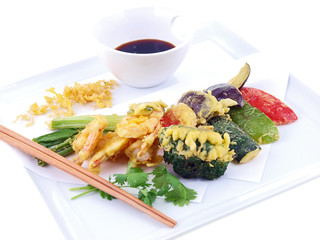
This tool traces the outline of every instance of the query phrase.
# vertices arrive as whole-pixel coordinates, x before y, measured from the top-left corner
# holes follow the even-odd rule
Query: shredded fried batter
[[[49,114],[48,116],[52,118],[57,117],[65,117],[74,115],[73,107],[74,103],[85,104],[91,102],[95,102],[96,107],[101,108],[112,107],[112,95],[111,90],[115,88],[119,84],[114,80],[100,80],[96,82],[83,84],[75,83],[74,86],[66,86],[64,89],[63,94],[57,93],[53,87],[46,90],[48,92],[52,93],[52,96],[44,96],[46,103],[40,106],[36,103],[32,104],[26,114],[22,114],[17,117],[16,121],[21,119],[29,122],[25,126],[29,126],[33,125],[35,116],[40,115]]]
[[[112,107],[112,94],[110,90],[114,89],[114,87],[118,85],[116,81],[112,80],[109,81],[101,80],[94,83],[89,83],[81,85],[82,84],[75,83],[73,87],[68,87],[68,86],[64,88],[64,96],[65,96],[69,99],[81,104],[84,104],[88,102],[95,102],[96,106],[100,108]]]

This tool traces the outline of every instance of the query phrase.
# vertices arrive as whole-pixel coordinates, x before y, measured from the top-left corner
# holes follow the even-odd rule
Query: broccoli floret
[[[211,162],[206,162],[202,160],[195,156],[187,158],[183,155],[179,155],[176,151],[172,151],[168,152],[164,151],[164,161],[173,165],[173,169],[176,173],[185,178],[203,178],[211,180],[215,179],[223,175],[227,168],[229,162],[223,162],[215,160]]]
[[[226,170],[229,163],[233,159],[234,151],[229,149],[230,139],[228,133],[222,136],[211,129],[196,128],[177,125],[173,125],[167,128],[162,128],[159,134],[159,141],[160,145],[164,150],[164,161],[173,165],[173,169],[176,173],[185,178],[196,178],[215,179],[223,175]]]

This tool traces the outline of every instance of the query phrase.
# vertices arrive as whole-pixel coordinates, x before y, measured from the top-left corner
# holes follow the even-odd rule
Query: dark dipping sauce
[[[124,52],[139,54],[148,54],[161,52],[169,50],[175,47],[176,46],[166,41],[155,39],[140,39],[142,40],[137,40],[125,43],[121,45],[114,49]]]

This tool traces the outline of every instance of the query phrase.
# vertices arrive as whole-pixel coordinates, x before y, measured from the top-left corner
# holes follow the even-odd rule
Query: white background
[[[279,0],[257,1],[229,1],[203,0],[189,1],[165,0],[161,1],[97,0],[84,1],[69,0],[41,1],[5,0],[0,2],[0,87],[64,65],[95,56],[95,51],[90,33],[92,25],[99,19],[109,14],[126,8],[147,5],[157,5],[169,7],[191,17],[197,22],[217,20],[242,37],[262,52],[270,53],[277,58],[284,59],[283,65],[289,66],[293,74],[320,94],[319,72],[320,40],[319,27],[320,19],[318,1],[283,1]],[[182,236],[178,239],[192,239],[204,237],[219,239],[319,239],[320,205],[320,179],[319,178],[225,217]],[[36,188],[19,162],[2,156],[0,175],[1,188],[0,207],[0,239],[60,239],[64,238]],[[106,240],[109,234],[106,227]]]

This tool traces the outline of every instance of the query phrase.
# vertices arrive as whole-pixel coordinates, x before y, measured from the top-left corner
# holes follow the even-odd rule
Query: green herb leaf
[[[111,199],[116,199],[116,198],[107,193],[104,192],[100,190],[99,191],[100,196],[104,199],[113,200]]]
[[[152,206],[152,205],[155,200],[157,196],[156,192],[152,191],[150,191],[146,188],[144,188],[140,190],[138,194],[138,198],[147,204],[151,206]]]
[[[167,171],[164,165],[160,165],[152,172],[155,176],[152,181],[153,181],[155,187],[159,189],[158,195],[160,195],[161,194],[165,196],[165,200],[171,202],[175,205],[181,206],[188,205],[190,201],[196,198],[197,193],[193,190],[186,187],[180,182],[178,178],[168,172]]]
[[[127,169],[126,175],[127,174],[136,173],[140,173],[144,171],[139,167],[132,167],[132,164],[134,163],[130,162],[129,163]]]
[[[182,206],[187,205],[189,205],[190,200],[192,200],[196,198],[196,194],[198,194],[193,190],[186,187],[181,183],[179,183],[170,191],[166,194],[164,195],[166,196],[165,200],[171,202],[173,202],[174,205]]]
[[[129,186],[135,188],[139,187],[140,186],[145,186],[149,184],[147,184],[148,178],[148,173],[142,172],[138,173],[133,173],[127,174],[127,181]]]
[[[128,165],[126,176],[127,177],[126,180],[127,181],[129,186],[133,188],[136,188],[140,186],[145,186],[149,184],[147,184],[148,178],[148,173],[146,173],[139,167],[132,167],[132,163],[131,161]]]
[[[138,198],[147,204],[151,206],[155,200],[157,196],[164,196],[166,201],[173,202],[174,205],[183,206],[188,205],[190,201],[196,198],[197,193],[193,190],[186,187],[180,182],[178,178],[168,172],[164,165],[160,165],[154,169],[151,173],[147,173],[143,171],[140,167],[132,167],[132,163],[129,163],[126,174],[114,174],[113,177],[109,176],[109,181],[117,185],[122,188],[127,187],[134,188],[138,190]],[[69,189],[72,190],[83,190],[86,191],[72,198],[74,199],[87,194],[94,191],[99,193],[101,197],[110,200],[115,199],[112,196],[90,185],[84,187]],[[153,175],[152,184],[148,182],[149,175]],[[110,181],[115,178],[114,182]]]
[[[121,185],[124,185],[127,180],[127,175],[125,174],[114,174],[115,178],[115,183],[117,183]]]

